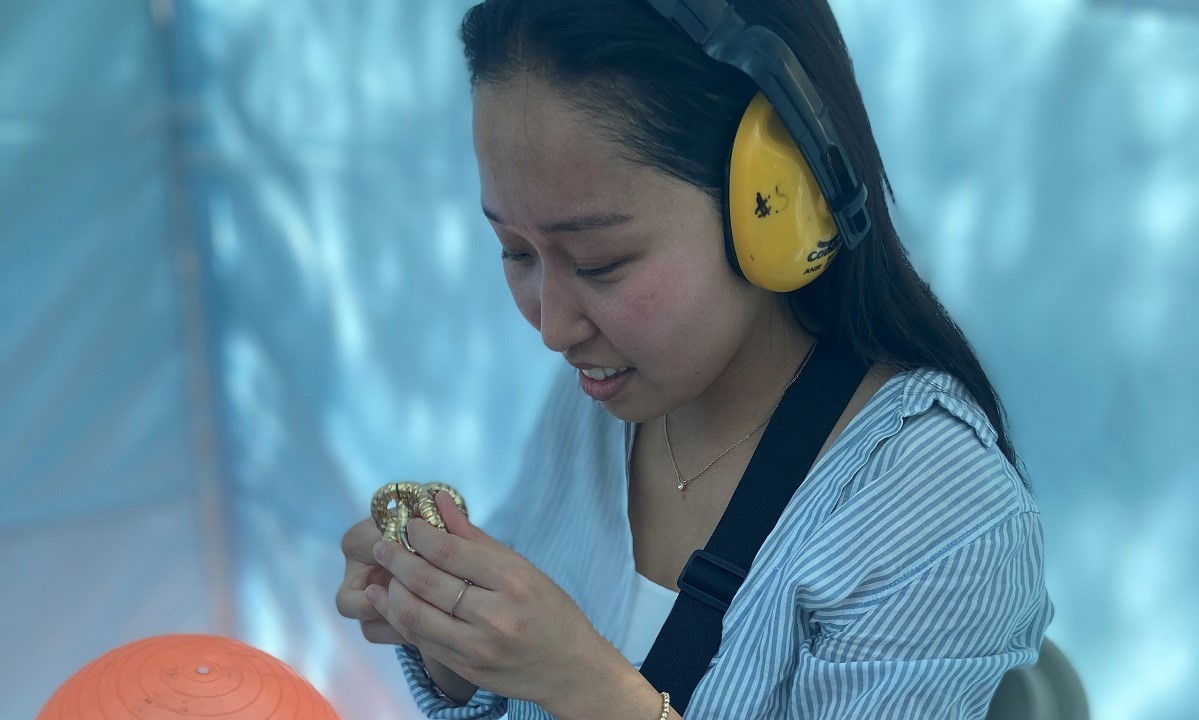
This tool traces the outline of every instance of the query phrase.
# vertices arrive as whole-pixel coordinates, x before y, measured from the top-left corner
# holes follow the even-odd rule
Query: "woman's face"
[[[571,363],[633,369],[620,394],[601,403],[611,414],[631,422],[647,422],[700,396],[726,369],[760,323],[773,294],[753,287],[733,273],[724,256],[721,220],[703,191],[659,172],[626,162],[585,116],[567,105],[552,86],[534,77],[521,75],[505,84],[479,86],[475,91],[473,125],[484,207],[508,259],[502,260],[506,279],[520,312],[541,334],[544,344]],[[576,227],[552,227],[574,222]]]

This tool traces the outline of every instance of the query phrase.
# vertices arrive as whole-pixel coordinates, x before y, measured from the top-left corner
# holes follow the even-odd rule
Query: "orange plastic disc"
[[[142,639],[117,648],[87,664],[58,689],[38,715],[38,720],[176,720],[183,718],[258,720],[338,720],[330,704],[303,678],[278,659],[237,640],[218,636],[191,634],[175,634]]]

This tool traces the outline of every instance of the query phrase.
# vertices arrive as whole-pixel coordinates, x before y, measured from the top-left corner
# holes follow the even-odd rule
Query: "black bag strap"
[[[834,345],[829,338],[819,341],[802,373],[784,394],[761,439],[734,494],[706,546],[692,553],[677,582],[681,592],[639,671],[657,690],[670,692],[671,704],[681,715],[720,645],[723,617],[763,543],[812,466],[816,456],[866,374],[868,365]]]

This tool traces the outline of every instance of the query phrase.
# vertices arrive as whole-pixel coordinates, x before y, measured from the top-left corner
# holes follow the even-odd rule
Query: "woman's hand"
[[[341,548],[346,560],[345,578],[336,595],[336,606],[341,616],[358,620],[364,637],[372,643],[396,645],[411,643],[383,617],[362,592],[370,585],[387,585],[392,579],[392,574],[378,563],[371,550],[382,536],[372,518],[368,517],[350,528],[342,538]],[[457,674],[431,658],[422,657],[430,676],[441,691],[452,698],[470,698],[477,688]],[[466,700],[457,700],[464,705]]]
[[[393,575],[387,583],[372,581],[365,593],[379,616],[385,619],[397,636],[407,638],[427,658],[432,657],[466,680],[506,697],[524,699],[544,706],[608,670],[620,654],[594,628],[570,596],[526,559],[470,523],[446,492],[438,492],[434,500],[449,532],[442,532],[417,517],[407,524],[408,541],[419,554],[411,553],[400,544],[380,541],[375,547],[380,564]],[[462,593],[452,618],[448,612]],[[468,587],[461,578],[472,581]]]
[[[390,572],[378,564],[372,553],[373,545],[380,540],[381,535],[372,518],[368,517],[350,528],[342,538],[341,548],[346,561],[345,578],[336,595],[336,607],[342,616],[359,621],[363,635],[369,642],[383,644],[409,644],[408,640],[388,622],[362,593],[370,585],[386,584],[391,578]]]

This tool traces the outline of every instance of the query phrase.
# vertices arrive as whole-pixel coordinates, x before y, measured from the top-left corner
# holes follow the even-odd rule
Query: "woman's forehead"
[[[620,157],[615,147],[572,118],[558,124],[550,123],[531,107],[528,126],[503,111],[493,116],[496,120],[476,132],[476,148],[483,203],[493,218],[498,217],[506,224],[559,225],[596,214],[633,215],[647,201],[646,194],[655,192],[647,177],[651,172]],[[476,115],[476,120],[489,121],[485,111]]]
[[[581,112],[565,104],[556,93],[546,90],[527,94],[509,85],[494,91],[476,95],[473,118],[475,149],[482,169],[498,175],[505,172],[536,176],[557,186],[572,186],[579,182],[594,185],[606,183],[615,187],[630,182],[638,172],[638,167],[624,159],[620,148],[592,121]]]
[[[492,220],[497,218],[516,232],[540,232],[552,225],[579,224],[637,225],[678,204],[677,194],[693,194],[697,191],[664,173],[628,159],[624,150],[587,114],[568,103],[557,89],[540,79],[525,76],[502,84],[479,86],[474,95],[474,137],[483,204]],[[611,222],[612,216],[631,216],[633,222]]]

